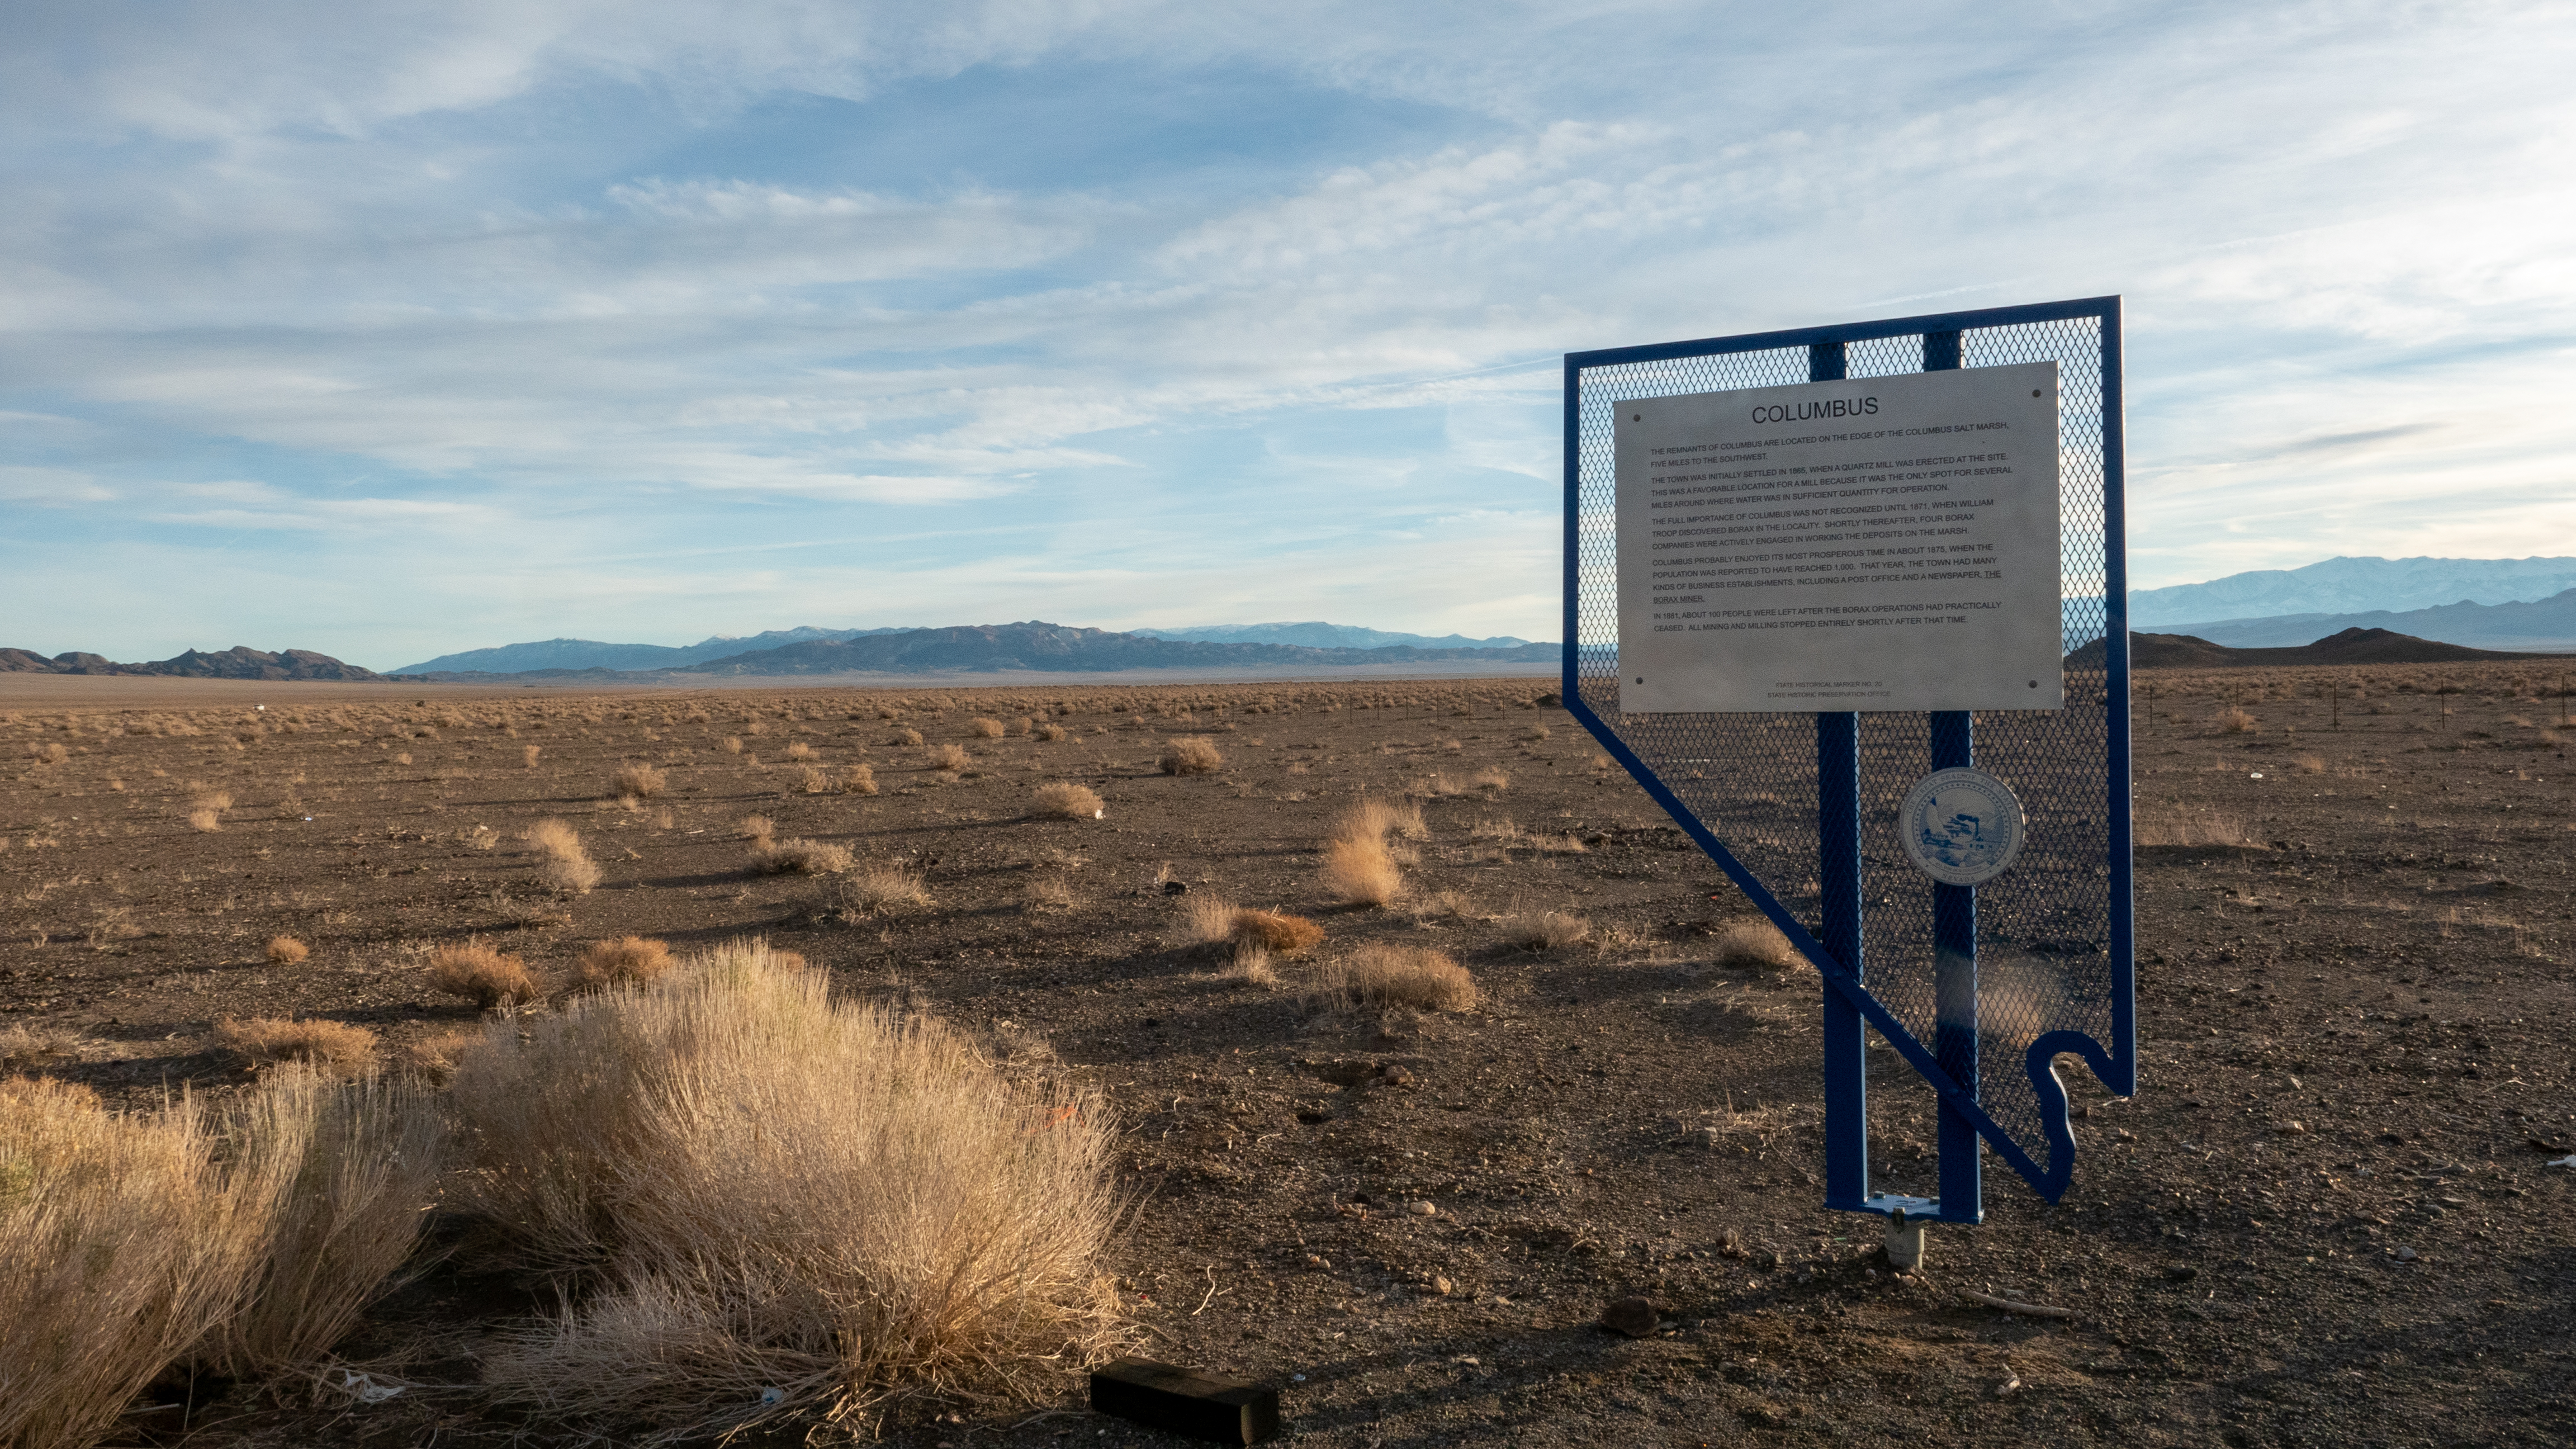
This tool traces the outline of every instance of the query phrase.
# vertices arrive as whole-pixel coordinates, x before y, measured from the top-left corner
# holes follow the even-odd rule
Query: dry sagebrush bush
[[[523,747],[522,755],[523,767],[532,770],[538,768],[542,747],[531,744]]]
[[[1267,952],[1290,957],[1298,956],[1320,943],[1326,934],[1320,925],[1305,917],[1256,909],[1246,909],[1235,913],[1230,934],[1236,942],[1256,944]]]
[[[522,959],[477,941],[440,948],[431,955],[427,978],[432,989],[471,1000],[485,1011],[503,1006],[532,1003],[543,995]]]
[[[205,808],[199,808],[188,812],[187,819],[191,828],[202,833],[209,833],[221,831],[220,815],[216,810]]]
[[[0,1080],[0,1443],[15,1449],[74,1449],[94,1442],[114,1426],[130,1397],[231,1313],[240,1299],[240,1277],[252,1254],[209,1157],[201,1114],[188,1098],[160,1114],[107,1112],[87,1089],[46,1080]]]
[[[378,1040],[376,1032],[347,1023],[325,1019],[256,1018],[245,1021],[227,1017],[218,1020],[213,1031],[217,1044],[252,1066],[292,1061],[307,1064],[321,1072],[340,1077],[353,1076],[368,1069],[375,1061]]]
[[[1067,731],[1061,726],[1051,722],[1036,725],[1033,734],[1038,739],[1050,742],[1058,742],[1067,738]]]
[[[1385,1006],[1407,1006],[1436,1011],[1460,1011],[1475,1006],[1479,992],[1468,971],[1443,951],[1370,942],[1345,956],[1320,962],[1312,975],[1312,991],[1330,1002]]]
[[[784,752],[788,759],[799,762],[807,762],[817,757],[817,753],[808,742],[800,741],[791,742]]]
[[[442,1164],[446,1128],[439,1104],[423,1086],[401,1078],[369,1077],[343,1084],[299,1067],[275,1075],[231,1112],[227,1136],[240,1150],[292,1159],[287,1189],[266,1207],[258,1254],[246,1274],[247,1300],[195,1355],[216,1371],[238,1377],[273,1373],[323,1356],[355,1328],[365,1307],[399,1282],[425,1224]]]
[[[2222,733],[2251,733],[2259,730],[2259,720],[2240,708],[2230,707],[2218,712],[2213,718],[2214,726]]]
[[[1514,918],[1507,927],[1507,938],[1513,944],[1532,951],[1550,950],[1580,942],[1590,935],[1591,925],[1581,917],[1551,910]]]
[[[1809,964],[1778,929],[1767,921],[1739,923],[1728,928],[1714,942],[1713,959],[1720,966],[1741,969],[1795,969]]]
[[[620,938],[592,942],[583,949],[576,963],[572,986],[575,991],[595,991],[618,985],[639,985],[659,978],[671,969],[673,961],[667,941],[630,935]]]
[[[900,865],[882,862],[861,866],[832,884],[827,905],[848,918],[864,918],[884,914],[903,906],[926,906],[933,900],[921,873]]]
[[[775,822],[765,815],[755,813],[746,815],[736,824],[737,837],[757,843],[766,843],[775,837]]]
[[[1214,773],[1224,765],[1222,755],[1207,736],[1190,736],[1170,740],[1157,763],[1163,773],[1176,776]]]
[[[1004,738],[1006,731],[1004,725],[997,719],[978,717],[970,720],[970,728],[973,734],[980,738],[991,739]]]
[[[753,842],[752,861],[755,869],[769,874],[838,874],[848,871],[852,864],[852,853],[846,846],[797,838],[775,840],[764,838]]]
[[[603,873],[584,849],[577,831],[560,819],[546,819],[535,823],[524,832],[522,839],[544,854],[545,859],[539,868],[539,878],[553,890],[570,894],[585,894],[600,882]]]
[[[1044,817],[1067,819],[1099,819],[1105,812],[1104,803],[1099,795],[1088,787],[1068,782],[1051,782],[1037,787],[1032,796],[1034,813]]]
[[[620,768],[614,776],[612,792],[615,796],[643,801],[655,799],[668,790],[668,778],[664,771],[645,763],[630,763]]]
[[[266,946],[264,956],[271,964],[283,966],[298,964],[309,958],[310,950],[303,942],[291,936],[279,935],[271,939]]]
[[[1345,839],[1327,841],[1322,866],[1323,878],[1337,900],[1347,904],[1386,908],[1402,896],[1403,875],[1384,840],[1376,838]]]
[[[35,1072],[76,1058],[81,1041],[76,1034],[56,1028],[14,1024],[0,1030],[0,1072]]]
[[[930,747],[925,757],[929,769],[953,773],[964,771],[970,762],[970,756],[961,746],[951,743]]]
[[[847,1424],[893,1397],[1036,1391],[1117,1343],[1117,1301],[1103,1261],[1121,1206],[1109,1174],[1113,1126],[1095,1100],[1015,1088],[949,1028],[830,997],[822,974],[788,967],[756,940],[712,950],[644,991],[588,998],[559,1015],[491,1029],[463,1055],[451,1092],[479,1154],[457,1180],[460,1199],[507,1233],[524,1261],[573,1274],[578,1293],[566,1310],[501,1335],[485,1363],[485,1382],[506,1402],[663,1442],[736,1431],[800,1412]]]
[[[874,776],[872,766],[865,763],[856,763],[847,767],[835,786],[838,793],[874,796],[880,792]]]
[[[84,1089],[37,1081],[0,1081],[0,1443],[15,1449],[77,1449],[102,1437],[138,1388],[181,1359],[229,1374],[267,1373],[314,1359],[339,1340],[413,1250],[439,1166],[440,1117],[413,1087],[373,1080],[336,1084],[303,1067],[287,1067],[233,1105],[209,1131],[207,1115],[188,1097],[156,1114],[112,1114]]]

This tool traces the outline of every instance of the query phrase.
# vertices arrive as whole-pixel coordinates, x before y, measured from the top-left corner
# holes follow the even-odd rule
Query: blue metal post
[[[1973,1097],[1979,1090],[1976,888],[1934,883],[1935,1004],[1935,1058],[1964,1090]],[[1977,1129],[1966,1115],[1945,1101],[1937,1106],[1940,1220],[1975,1224],[1982,1219],[1982,1153]],[[1929,714],[1931,769],[1974,766],[1974,716],[1967,711],[1940,711]],[[1962,366],[1961,333],[1950,329],[1923,335],[1923,370],[1955,370]]]
[[[1820,913],[1819,941],[1856,982],[1864,980],[1857,712],[1820,712],[1817,717]],[[1829,986],[1823,992],[1823,1020],[1827,1207],[1868,1211],[1866,1039],[1863,1017],[1853,1002]],[[1813,381],[1838,381],[1848,376],[1844,343],[1835,342],[1810,345],[1810,376]]]

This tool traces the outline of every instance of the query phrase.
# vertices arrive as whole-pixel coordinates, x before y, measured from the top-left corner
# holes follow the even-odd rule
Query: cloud
[[[153,564],[134,584],[176,599],[187,529],[226,536],[227,564],[315,578],[314,542],[365,553],[331,608],[420,656],[472,643],[407,621],[517,635],[597,627],[659,638],[936,607],[1167,624],[1191,610],[1540,637],[1554,631],[1558,358],[1567,350],[2048,296],[2128,292],[2134,547],[2142,585],[2441,538],[2576,551],[2552,409],[2535,389],[2576,334],[2566,189],[2535,186],[2576,131],[2556,60],[2576,25],[2551,6],[2055,7],[1446,6],[1086,4],[398,4],[174,5],[147,28],[40,4],[0,63],[0,409],[44,421],[0,433],[0,496],[43,505],[45,546]],[[1062,134],[1030,136],[1012,98],[1039,91],[1134,108],[1134,124],[1063,106]],[[993,157],[1078,160],[1001,183]],[[8,603],[50,610],[35,574],[15,574]]]

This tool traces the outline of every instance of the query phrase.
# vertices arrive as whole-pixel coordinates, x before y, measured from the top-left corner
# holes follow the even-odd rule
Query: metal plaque
[[[1907,794],[1898,811],[1898,840],[1915,866],[1933,880],[1951,886],[1980,886],[2009,870],[2020,853],[2025,818],[2018,800],[2002,781],[1984,771],[1963,767],[1939,770],[1921,780]]]

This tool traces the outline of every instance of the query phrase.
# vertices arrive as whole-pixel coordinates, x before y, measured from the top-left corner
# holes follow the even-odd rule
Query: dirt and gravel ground
[[[2133,1103],[2079,1089],[2077,1185],[2054,1209],[1994,1169],[1987,1227],[1936,1231],[1925,1274],[1891,1276],[1872,1221],[1818,1209],[1816,979],[1716,953],[1750,908],[1547,698],[1548,681],[616,694],[301,686],[100,695],[76,707],[1,699],[0,1041],[41,1069],[142,1107],[179,1082],[221,1093],[250,1079],[212,1044],[217,1017],[314,1014],[377,1030],[391,1055],[473,1018],[423,985],[424,950],[477,934],[560,974],[584,941],[637,932],[687,946],[757,932],[830,970],[844,991],[909,999],[983,1033],[1014,1070],[1069,1072],[1118,1111],[1136,1210],[1116,1266],[1152,1355],[1283,1385],[1293,1440],[1320,1445],[1858,1443],[2514,1445],[2576,1440],[2576,1169],[2576,1099],[2569,1095],[2572,805],[2557,680],[2509,665],[2143,675],[2137,739],[2143,1084]],[[527,1431],[480,1415],[471,1388],[474,1335],[540,1304],[519,1285],[449,1267],[380,1306],[348,1352],[415,1386],[388,1402],[234,1391],[133,1421],[137,1440],[206,1444],[477,1443]],[[1238,979],[1189,933],[1172,884],[1316,917],[1332,953],[1372,939],[1439,946],[1471,967],[1486,995],[1473,1012],[1360,1016]],[[924,870],[933,902],[855,924],[828,917],[814,878],[753,874],[736,822],[755,811],[796,835]],[[1316,871],[1329,824],[1363,792],[1421,797],[1428,825],[1394,910],[1335,908]],[[1060,1402],[893,1423],[892,1441],[923,1446],[1169,1443],[1084,1413],[1070,1372]],[[1877,1138],[1890,1186],[1929,1188],[1929,1122],[1887,1052]],[[586,896],[546,892],[520,831],[549,816],[576,825],[607,878]],[[1102,820],[1034,819],[1031,788],[1058,779],[1098,790]],[[1606,1300],[1652,1297],[1665,1326],[1635,1341],[1595,1326]],[[1160,774],[1162,745],[1206,733],[1226,758],[1212,776]],[[1582,918],[1586,939],[1540,951],[1513,942],[1545,911]],[[882,794],[806,793],[806,773],[865,762]],[[1963,1301],[1962,1288],[2072,1308],[2066,1321],[2010,1316]],[[661,798],[623,804],[610,781],[630,761],[668,772]],[[974,718],[1055,720],[1065,740],[978,736]],[[298,966],[262,958],[278,932],[313,946]],[[952,780],[927,767],[942,743],[972,756]]]

